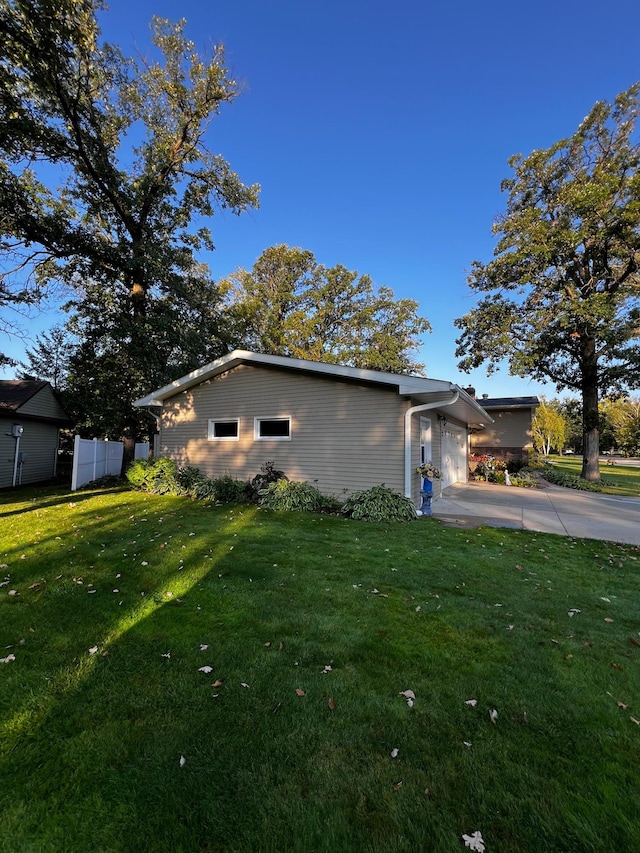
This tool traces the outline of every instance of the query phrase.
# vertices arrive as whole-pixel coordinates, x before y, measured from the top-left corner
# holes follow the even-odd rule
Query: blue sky
[[[491,396],[555,393],[555,388],[508,376],[506,370],[486,379],[484,368],[467,375],[456,370],[454,319],[473,307],[475,299],[465,284],[471,260],[490,260],[494,248],[491,225],[505,205],[499,182],[509,175],[508,158],[515,153],[528,153],[572,133],[597,100],[609,100],[640,78],[640,65],[635,47],[640,26],[640,3],[624,0],[607,5],[590,0],[451,2],[355,0],[226,0],[182,0],[112,0],[101,19],[105,39],[119,43],[125,53],[148,51],[148,23],[152,15],[187,19],[187,34],[203,52],[213,42],[224,42],[229,66],[245,93],[211,125],[208,146],[225,157],[245,182],[261,184],[261,209],[239,217],[221,213],[211,223],[217,251],[206,258],[215,279],[252,264],[264,249],[279,242],[310,249],[324,265],[342,264],[392,288],[397,296],[416,298],[433,328],[420,353],[429,376],[471,385]],[[52,322],[48,316],[30,325],[33,333]]]

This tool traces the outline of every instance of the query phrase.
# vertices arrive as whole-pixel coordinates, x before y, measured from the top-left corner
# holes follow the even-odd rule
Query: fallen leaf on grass
[[[223,683],[221,680],[218,679],[214,682],[213,682],[211,686],[215,688],[217,688],[221,687]]]
[[[473,699],[469,699],[471,700],[466,700],[464,704],[471,707],[476,707],[477,703],[477,700]]]
[[[581,613],[581,611],[579,609],[573,608],[568,611],[568,616],[571,617],[572,617],[577,614]]]
[[[462,838],[466,847],[471,850],[477,853],[484,853],[485,849],[485,844],[480,831],[476,831],[471,835],[462,834]]]
[[[0,658],[0,663],[3,663],[1,664],[12,662],[16,660],[15,656],[12,652],[11,654],[4,658]]]
[[[328,706],[331,711],[335,710],[335,703],[332,697],[330,697],[328,701]]]
[[[88,650],[89,655],[91,655],[95,654],[98,650],[98,646],[94,646]]]
[[[391,757],[395,759],[397,757],[399,753],[399,749],[397,748],[393,748],[391,752]]]
[[[40,582],[36,582],[32,584],[27,588],[30,590],[38,589],[41,585]]]
[[[306,695],[305,691],[299,688],[296,688],[295,693],[300,697],[302,697]]]
[[[498,713],[496,709],[493,709],[489,711],[489,718],[492,724],[497,724]]]
[[[399,695],[401,695],[405,697],[405,699],[410,699],[415,700],[415,693],[411,690],[400,691]]]
[[[208,644],[201,644],[200,647],[200,651],[204,651],[208,650],[209,647]]]
[[[614,662],[613,662],[610,664],[611,668],[612,668],[618,671],[623,671],[623,667],[620,665]]]
[[[629,642],[633,645],[637,647],[640,647],[640,642],[633,637],[629,637]]]
[[[19,595],[18,591],[14,589],[8,591],[8,595],[14,597]]]
[[[403,782],[403,780],[401,780],[395,784],[394,787],[394,791],[398,791],[402,788]]]
[[[243,688],[247,689],[251,686],[248,683],[244,682],[242,682],[241,685]]]
[[[264,645],[267,649],[268,648],[271,646],[271,642],[269,641],[267,642],[265,642]]]
[[[614,621],[614,620],[608,617],[605,617],[604,620],[607,623],[613,623]]]
[[[617,701],[617,707],[623,710],[627,710],[629,707],[628,705],[620,701]]]
[[[204,666],[199,668],[198,671],[203,673],[208,674],[213,671],[213,667],[206,665]]]
[[[638,720],[635,718],[631,716],[628,718],[635,724],[640,726],[640,720]]]
[[[185,757],[181,755],[179,762],[179,766],[182,767],[184,767],[186,763],[186,761]]]

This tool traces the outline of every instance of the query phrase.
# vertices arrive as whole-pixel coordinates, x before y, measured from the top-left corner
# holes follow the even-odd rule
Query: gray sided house
[[[0,489],[50,480],[56,475],[59,433],[59,428],[69,424],[68,418],[48,382],[32,380],[0,380]]]
[[[494,398],[484,397],[478,401],[492,417],[493,423],[472,434],[470,439],[471,451],[478,455],[486,454],[508,461],[516,459],[527,462],[529,453],[533,448],[532,420],[540,400],[535,395],[526,397]],[[468,389],[471,393],[474,389]]]
[[[243,480],[252,478],[269,459],[292,480],[308,481],[325,494],[344,498],[354,491],[382,483],[406,495],[419,505],[421,480],[415,469],[422,460],[431,460],[443,473],[443,481],[434,483],[434,496],[445,486],[467,479],[468,433],[491,420],[482,406],[458,386],[448,382],[237,350],[136,401],[135,405],[160,410],[157,454],[170,457],[182,465],[193,465],[210,478],[226,475]]]

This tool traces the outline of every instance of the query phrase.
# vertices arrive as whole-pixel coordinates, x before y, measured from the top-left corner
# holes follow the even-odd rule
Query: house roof
[[[35,380],[0,380],[0,412],[15,412],[36,394],[49,384],[45,381]]]
[[[447,381],[384,372],[240,350],[235,350],[223,357],[183,376],[171,383],[135,401],[133,405],[141,407],[162,407],[163,403],[175,395],[243,364],[282,368],[330,378],[386,385],[395,387],[400,396],[410,397],[417,404],[442,402],[451,416],[466,424],[478,426],[494,422],[491,417],[480,404],[458,385]],[[456,403],[450,404],[452,393],[458,392]]]
[[[485,398],[481,398],[482,407],[488,410],[495,409],[533,408],[538,406],[540,403],[538,396],[526,396],[522,397]]]

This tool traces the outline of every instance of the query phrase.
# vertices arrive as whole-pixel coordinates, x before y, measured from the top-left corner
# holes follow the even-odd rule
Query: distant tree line
[[[583,438],[581,402],[575,398],[553,399],[547,400],[543,397],[535,413],[532,424],[534,447],[546,456],[552,452],[562,453],[568,449],[577,454],[583,454]],[[640,397],[605,398],[599,405],[599,421],[600,445],[601,451],[607,453],[618,452],[626,456],[640,456]]]

